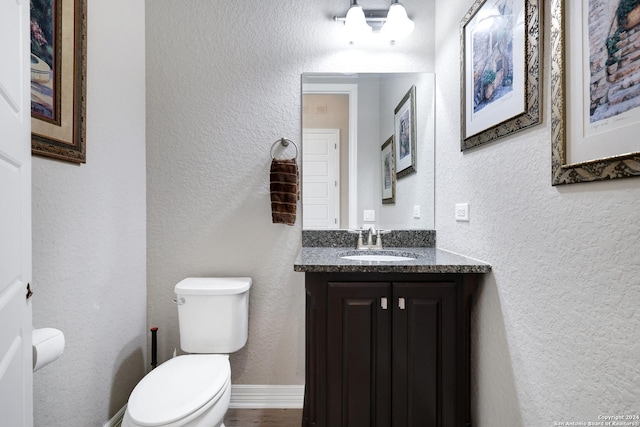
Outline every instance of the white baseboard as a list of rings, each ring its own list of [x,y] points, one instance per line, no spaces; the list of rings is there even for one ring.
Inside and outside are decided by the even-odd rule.
[[[124,414],[126,410],[126,403],[109,421],[104,424],[103,423],[103,427],[120,427],[123,419]]]
[[[279,408],[298,409],[303,407],[304,393],[304,385],[232,385],[231,394],[230,408]]]
[[[303,407],[304,393],[304,385],[232,385],[231,392],[230,408],[243,408],[260,409],[264,408],[283,409],[300,409]],[[120,427],[126,408],[126,404],[109,420],[101,427]]]

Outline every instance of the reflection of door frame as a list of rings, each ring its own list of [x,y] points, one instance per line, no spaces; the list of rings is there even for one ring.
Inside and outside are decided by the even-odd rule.
[[[349,133],[348,137],[349,155],[349,177],[348,181],[349,189],[348,215],[349,221],[348,228],[353,229],[357,228],[357,98],[357,84],[308,84],[304,83],[302,89],[304,94],[343,94],[349,96]]]

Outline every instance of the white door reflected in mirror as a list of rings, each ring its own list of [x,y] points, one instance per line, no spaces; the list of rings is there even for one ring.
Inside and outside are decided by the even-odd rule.
[[[305,189],[303,196],[303,229],[340,229],[340,220],[339,216],[340,208],[340,186],[339,163],[340,159],[339,142],[339,129],[303,129],[303,175],[302,184]]]

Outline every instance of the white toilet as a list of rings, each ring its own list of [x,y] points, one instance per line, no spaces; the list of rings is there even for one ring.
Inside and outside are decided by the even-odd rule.
[[[144,377],[136,386],[130,396],[122,423],[122,427],[224,427],[223,420],[230,402],[231,376],[228,354],[237,351],[245,345],[248,333],[248,313],[249,291],[253,279],[246,277],[233,278],[186,278],[174,287],[177,298],[181,349],[189,354],[173,358],[160,365]]]

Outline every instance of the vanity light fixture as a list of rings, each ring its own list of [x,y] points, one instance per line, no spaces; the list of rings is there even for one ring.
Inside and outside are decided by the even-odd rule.
[[[340,22],[344,22],[346,32],[350,42],[361,40],[369,35],[373,32],[378,33],[384,38],[392,42],[392,43],[409,35],[414,29],[414,23],[408,16],[406,10],[403,5],[396,0],[391,5],[389,10],[363,10],[361,6],[357,4],[357,0],[353,0],[345,18],[334,16],[334,20]]]

